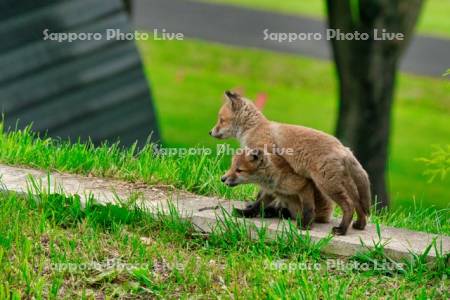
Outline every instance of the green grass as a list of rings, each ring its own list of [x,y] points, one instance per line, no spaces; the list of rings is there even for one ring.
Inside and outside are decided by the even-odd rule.
[[[316,298],[419,298],[448,299],[449,271],[447,257],[440,254],[435,262],[425,262],[426,253],[416,255],[413,259],[402,261],[401,269],[375,268],[377,263],[393,262],[385,255],[383,244],[377,244],[376,250],[363,252],[351,258],[325,257],[320,254],[320,249],[327,244],[327,239],[314,244],[289,226],[283,235],[271,241],[267,240],[265,230],[259,230],[255,241],[249,238],[249,231],[238,225],[230,217],[224,216],[224,223],[210,235],[205,236],[195,233],[191,224],[182,220],[173,209],[167,217],[157,212],[151,214],[127,201],[120,205],[98,206],[92,198],[82,211],[79,198],[47,193],[37,189],[24,196],[4,193],[0,195],[0,299],[34,298],[39,299],[102,298],[106,297],[126,299],[171,298],[242,298],[246,299],[275,298],[311,299]],[[338,263],[349,267],[343,268],[329,267]],[[361,268],[354,268],[359,264],[366,264]]]
[[[222,102],[221,98],[224,90],[242,86],[249,97],[254,97],[257,92],[265,92],[270,96],[264,112],[271,120],[304,125],[332,133],[335,124],[337,97],[334,68],[331,63],[290,55],[250,49],[243,49],[192,40],[186,40],[181,42],[168,41],[147,41],[139,44],[145,64],[145,68],[153,88],[164,142],[170,147],[182,147],[200,145],[215,148],[218,142],[207,134],[216,121],[217,112]],[[423,174],[428,166],[416,158],[428,157],[433,150],[432,145],[447,145],[450,134],[448,123],[450,108],[450,86],[447,81],[416,76],[400,74],[393,115],[393,126],[389,168],[389,184],[394,208],[410,206],[415,202],[446,208],[450,197],[449,178],[428,183],[428,178]]]
[[[311,0],[307,1],[289,0],[279,1],[279,2],[268,0],[200,0],[200,2],[204,2],[228,4],[283,13],[304,15],[316,18],[323,19],[326,13],[325,0]],[[450,7],[450,1],[444,0],[424,0],[424,6],[417,28],[418,33],[442,37],[450,37],[450,21],[449,17]]]
[[[41,138],[29,129],[22,131],[18,130],[0,135],[0,162],[15,165],[24,165],[46,170],[114,178],[153,185],[161,184],[170,185],[178,189],[205,195],[217,196],[230,199],[238,199],[243,200],[254,199],[256,192],[255,186],[245,185],[231,189],[225,186],[219,179],[226,169],[226,157],[214,154],[192,155],[177,156],[173,155],[156,155],[151,144],[138,151],[133,147],[125,150],[117,144],[96,147],[90,143],[84,144],[57,141],[49,138]],[[393,209],[378,216],[373,216],[373,220],[381,224],[434,233],[450,234],[450,207],[439,209],[417,205],[412,207]]]

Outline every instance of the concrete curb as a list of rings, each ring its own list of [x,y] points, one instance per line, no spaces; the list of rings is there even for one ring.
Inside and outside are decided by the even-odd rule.
[[[79,195],[83,203],[91,195],[100,203],[104,204],[116,202],[118,198],[127,199],[135,193],[145,207],[151,210],[159,209],[166,213],[170,203],[174,203],[183,218],[189,219],[200,232],[211,232],[218,222],[218,218],[223,213],[222,208],[229,212],[235,207],[242,207],[245,203],[241,201],[229,201],[217,198],[200,196],[180,191],[169,191],[156,187],[132,184],[121,181],[56,173],[50,173],[32,169],[0,165],[1,182],[3,190],[22,193],[29,191],[31,177],[42,186],[44,190],[52,193],[63,190],[66,195]],[[450,253],[450,236],[432,234],[385,226],[381,225],[381,242],[377,234],[376,225],[370,223],[363,232],[350,228],[347,236],[334,236],[327,246],[323,248],[324,253],[343,256],[351,256],[359,251],[374,247],[374,243],[380,242],[384,244],[385,253],[395,260],[411,256],[411,253],[422,254],[432,241],[436,239],[438,247],[443,254]],[[249,226],[266,227],[268,236],[272,238],[279,234],[288,221],[275,219],[237,219],[237,221]],[[332,225],[337,224],[339,220],[333,220],[331,224],[315,224],[309,234],[313,241],[318,241],[329,236]],[[431,249],[428,257],[432,259],[436,257],[435,249]]]

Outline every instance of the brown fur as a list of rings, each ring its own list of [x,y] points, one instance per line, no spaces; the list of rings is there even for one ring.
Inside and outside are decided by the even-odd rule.
[[[349,149],[344,146],[334,137],[318,130],[305,127],[278,123],[267,120],[263,114],[255,107],[253,103],[232,92],[226,92],[226,101],[219,111],[219,121],[210,133],[215,137],[220,139],[235,137],[240,141],[241,147],[246,147],[254,149],[266,149],[272,152],[274,148],[281,150],[280,154],[287,162],[296,174],[312,180],[316,188],[323,194],[325,198],[334,200],[343,210],[343,217],[339,226],[333,228],[333,232],[341,235],[345,234],[351,222],[355,209],[358,217],[353,227],[357,229],[363,229],[366,224],[366,217],[369,213],[370,203],[370,184],[367,174]]]
[[[330,202],[322,198],[320,193],[315,195],[313,182],[303,176],[297,175],[283,158],[275,154],[265,154],[260,150],[255,150],[245,149],[245,151],[241,151],[233,157],[232,164],[230,168],[222,178],[223,182],[230,186],[234,186],[240,184],[254,183],[260,185],[262,192],[260,192],[260,200],[263,206],[271,207],[270,206],[274,200],[273,195],[280,201],[279,206],[287,208],[291,217],[295,218],[301,222],[301,228],[308,228],[316,218],[316,212],[318,217],[318,222],[328,222],[333,208]],[[314,206],[318,200],[319,207]],[[301,220],[297,219],[301,214]],[[315,211],[318,207],[320,211]]]

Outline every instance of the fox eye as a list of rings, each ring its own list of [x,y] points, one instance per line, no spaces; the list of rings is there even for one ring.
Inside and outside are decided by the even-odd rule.
[[[224,122],[224,119],[222,118],[220,118],[219,122],[222,123]]]
[[[236,171],[237,173],[241,173],[242,171],[242,169],[237,168]]]

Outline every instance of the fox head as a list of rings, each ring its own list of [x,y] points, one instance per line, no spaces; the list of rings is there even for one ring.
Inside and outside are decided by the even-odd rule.
[[[212,136],[219,139],[225,139],[235,137],[237,137],[245,131],[255,125],[256,123],[265,118],[252,102],[242,97],[237,93],[226,91],[225,94],[225,102],[222,106],[219,111],[217,123],[209,133]]]
[[[227,185],[231,187],[236,186],[240,184],[255,183],[259,183],[261,176],[260,172],[264,169],[265,159],[263,150],[257,149],[249,149],[240,149],[233,157],[232,161],[231,166],[227,172],[221,177],[221,181]]]

